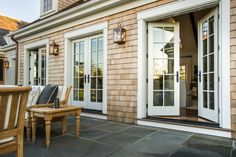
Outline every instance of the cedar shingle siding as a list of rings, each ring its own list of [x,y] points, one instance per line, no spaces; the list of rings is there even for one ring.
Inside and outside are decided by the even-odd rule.
[[[67,7],[71,5],[76,2],[81,1],[79,0],[58,0],[58,9],[59,11],[66,8]]]
[[[107,97],[108,119],[112,120],[125,122],[130,123],[137,123],[137,91],[138,69],[138,50],[137,52],[138,43],[137,26],[138,28],[137,19],[137,12],[150,8],[158,6],[162,4],[167,3],[174,0],[163,0],[130,10],[113,15],[103,18],[92,21],[87,21],[86,23],[64,30],[56,32],[52,32],[45,36],[38,38],[30,39],[26,41],[20,43],[20,82],[23,83],[24,77],[24,45],[33,41],[35,42],[38,40],[49,38],[50,42],[55,41],[60,47],[60,52],[58,56],[49,55],[49,70],[49,83],[61,85],[65,84],[64,83],[64,55],[68,52],[64,52],[64,33],[95,24],[103,22],[108,21],[108,37],[107,72],[107,83],[108,93]],[[113,43],[113,28],[117,27],[119,22],[127,31],[127,43],[120,45]]]
[[[233,130],[232,134],[233,138],[236,138],[236,0],[231,0],[231,58],[230,56],[231,60],[231,118],[232,130]]]

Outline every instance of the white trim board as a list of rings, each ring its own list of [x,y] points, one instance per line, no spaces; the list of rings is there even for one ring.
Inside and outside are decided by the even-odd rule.
[[[230,1],[218,0],[180,0],[175,2],[166,4],[158,7],[139,12],[137,17],[138,21],[138,82],[138,89],[137,93],[138,97],[137,108],[137,118],[141,119],[146,117],[146,110],[147,98],[143,98],[147,95],[146,90],[147,85],[146,80],[147,69],[146,65],[147,61],[146,54],[148,53],[147,44],[147,32],[146,34],[147,26],[147,21],[161,19],[164,17],[168,17],[177,13],[181,13],[182,14],[187,13],[191,10],[197,10],[214,5],[219,4],[219,12],[220,16],[219,23],[220,21],[219,28],[219,36],[220,56],[219,65],[225,65],[220,67],[219,76],[220,80],[219,84],[219,93],[220,97],[219,106],[220,111],[219,115],[220,119],[219,124],[220,122],[220,127],[227,129],[231,128],[230,100],[230,44],[229,46],[230,40]],[[227,42],[229,44],[223,44]],[[224,35],[221,34],[224,32]]]
[[[203,128],[196,127],[190,126],[184,126],[176,124],[169,124],[154,122],[139,120],[137,121],[138,125],[141,125],[155,127],[168,129],[175,130],[190,132],[195,133],[210,135],[215,136],[222,137],[231,138],[231,132],[229,131],[219,130]]]
[[[103,34],[104,43],[104,65],[103,70],[104,68],[103,77],[104,81],[103,88],[104,86],[103,99],[103,108],[102,110],[103,114],[107,114],[107,50],[108,22],[103,22],[88,27],[84,27],[80,29],[75,30],[64,34],[65,42],[65,52],[64,61],[65,62],[64,67],[65,71],[64,78],[64,85],[72,85],[71,79],[72,73],[72,68],[71,70],[72,64],[72,60],[71,62],[72,56],[72,44],[73,40],[79,39],[85,37],[92,36],[90,35],[95,35],[99,33]],[[72,99],[72,97],[70,97],[70,102]]]
[[[146,20],[150,20],[158,18],[158,19],[168,17],[168,16],[181,14],[186,12],[195,10],[196,9],[208,7],[212,5],[216,4],[220,1],[218,0],[180,0],[175,2],[174,2],[162,5],[162,6],[157,7],[142,11],[137,14],[137,18],[138,20],[142,19]]]

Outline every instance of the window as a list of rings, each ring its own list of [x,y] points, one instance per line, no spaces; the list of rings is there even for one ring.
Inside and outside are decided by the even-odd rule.
[[[44,14],[45,13],[49,11],[52,10],[52,0],[44,0],[43,7]]]

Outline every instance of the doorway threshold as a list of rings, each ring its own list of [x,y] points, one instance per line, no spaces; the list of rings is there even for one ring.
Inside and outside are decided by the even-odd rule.
[[[86,109],[82,109],[81,116],[86,117],[98,119],[107,120],[107,115],[102,113],[102,111],[94,110]]]
[[[231,138],[231,130],[229,129],[220,128],[219,125],[208,125],[198,124],[190,122],[176,121],[164,119],[149,117],[142,119],[138,119],[137,123],[140,125],[154,127],[168,129],[182,131],[194,133],[209,135],[221,137]]]
[[[166,122],[180,124],[192,125],[205,127],[209,127],[220,128],[218,123],[217,123],[203,119],[204,118],[197,117],[195,118],[201,119],[203,120],[193,120],[187,117],[188,118],[174,117],[175,116],[171,117],[160,117],[148,116],[148,117],[144,119],[154,121]]]

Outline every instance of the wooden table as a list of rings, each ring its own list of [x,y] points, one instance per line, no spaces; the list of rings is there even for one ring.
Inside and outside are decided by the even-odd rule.
[[[80,119],[81,107],[69,106],[63,106],[65,107],[61,107],[58,109],[45,107],[41,108],[34,108],[30,109],[31,114],[32,130],[32,137],[33,143],[35,143],[36,135],[36,124],[37,118],[43,118],[45,122],[46,138],[46,146],[49,147],[50,145],[50,137],[51,127],[51,123],[54,118],[62,118],[62,129],[63,135],[66,131],[66,116],[70,115],[74,115],[76,119],[76,136],[79,137],[80,125]]]

